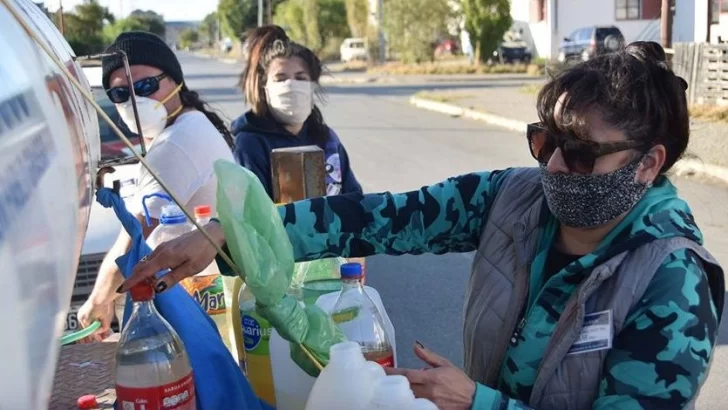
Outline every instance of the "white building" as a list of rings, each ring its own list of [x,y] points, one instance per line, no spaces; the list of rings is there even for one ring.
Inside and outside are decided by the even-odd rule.
[[[628,43],[640,40],[660,41],[660,28],[661,0],[511,0],[511,14],[514,21],[514,28],[523,30],[523,39],[528,41],[537,57],[551,58],[557,55],[561,41],[577,29],[592,26],[615,26],[620,29]],[[728,0],[675,0],[675,7],[673,29],[673,42],[705,42],[708,38],[708,21],[714,21],[710,28],[711,42],[716,42],[721,33],[724,40],[728,42]],[[712,7],[713,13],[709,14],[709,6]]]

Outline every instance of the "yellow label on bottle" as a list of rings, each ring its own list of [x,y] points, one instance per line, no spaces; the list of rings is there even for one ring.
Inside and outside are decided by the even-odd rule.
[[[270,338],[273,329],[269,322],[253,311],[241,311],[242,327],[244,339],[245,355],[245,362],[248,379],[256,395],[271,405],[275,407],[275,391],[271,367],[269,346]]]
[[[218,274],[213,275],[194,276],[184,279],[181,283],[182,287],[196,300],[209,315],[216,315],[225,313],[226,309],[226,304],[223,285],[222,276]]]

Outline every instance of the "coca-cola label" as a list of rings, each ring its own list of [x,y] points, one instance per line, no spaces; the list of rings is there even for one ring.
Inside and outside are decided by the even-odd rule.
[[[194,385],[192,373],[172,383],[160,386],[141,388],[133,388],[122,386],[117,384],[116,388],[117,402],[120,410],[196,410]]]

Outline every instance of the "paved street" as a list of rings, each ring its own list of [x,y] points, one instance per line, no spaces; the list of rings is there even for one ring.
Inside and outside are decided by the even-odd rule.
[[[453,87],[454,84],[403,84],[327,85],[328,101],[324,108],[324,116],[345,143],[356,175],[367,192],[387,190],[398,191],[415,189],[461,173],[533,164],[522,136],[475,122],[453,118],[420,110],[408,104],[408,98],[423,88]],[[397,331],[399,365],[406,367],[422,367],[410,351],[415,339],[461,365],[462,305],[472,254],[455,254],[443,256],[374,257],[368,264],[369,278],[367,282],[379,290]],[[206,99],[232,119],[245,110],[240,92],[235,88],[240,67],[183,55],[182,62],[190,88],[200,91]],[[676,183],[693,208],[697,220],[707,237],[707,247],[728,267],[728,239],[724,236],[728,225],[728,213],[724,210],[728,200],[728,190],[681,180]],[[721,346],[715,358],[711,377],[702,397],[699,409],[721,408],[728,391],[728,351]],[[728,342],[724,326],[721,333],[721,344]],[[462,81],[462,87],[473,86]]]

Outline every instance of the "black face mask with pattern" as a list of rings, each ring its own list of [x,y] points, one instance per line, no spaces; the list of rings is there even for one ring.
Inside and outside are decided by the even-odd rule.
[[[649,184],[636,182],[636,173],[641,163],[640,159],[610,173],[600,175],[592,174],[586,175],[558,173],[553,174],[547,171],[545,164],[540,164],[542,185],[550,211],[562,223],[567,226],[579,228],[586,228],[598,226],[607,223],[622,214],[632,209],[649,188]]]

